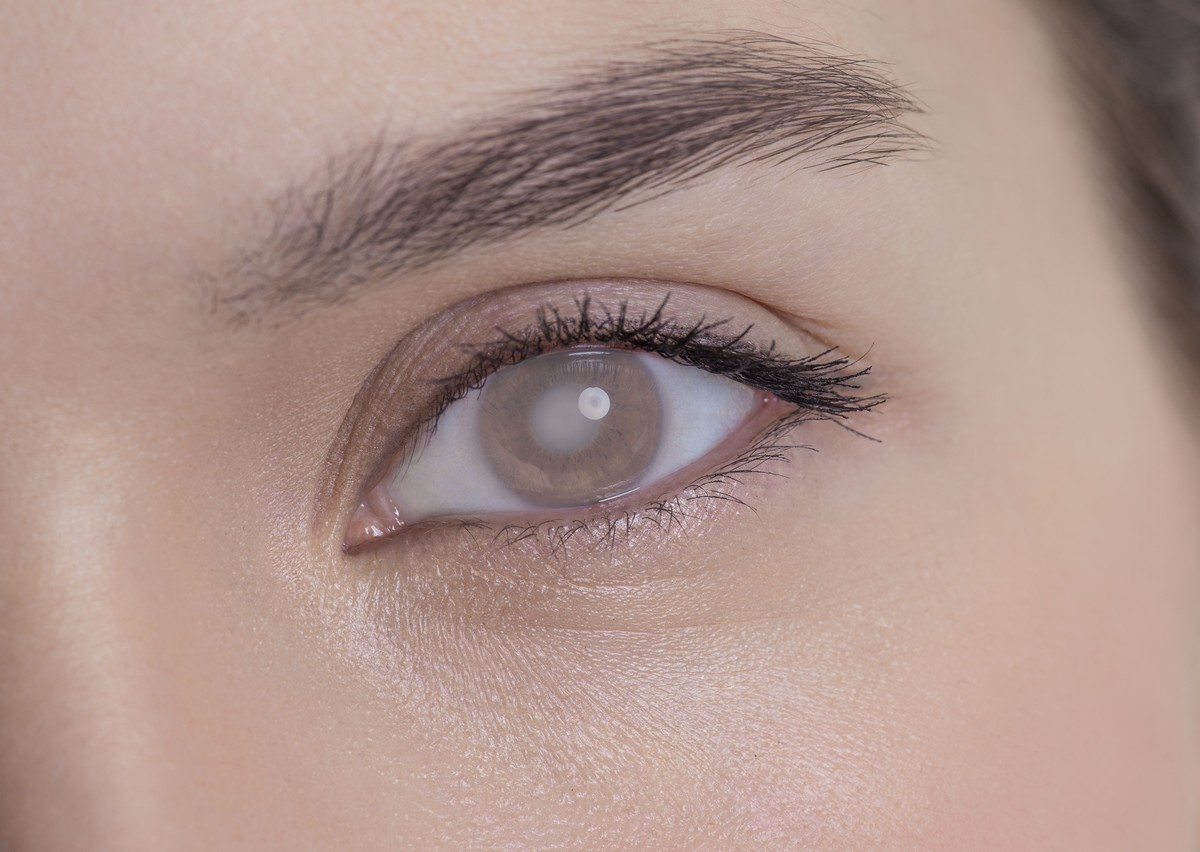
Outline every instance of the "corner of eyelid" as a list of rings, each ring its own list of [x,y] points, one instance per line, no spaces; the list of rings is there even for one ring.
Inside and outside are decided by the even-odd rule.
[[[386,445],[369,452],[366,445],[372,433],[370,411],[380,404],[379,397],[387,391],[380,387],[382,377],[403,341],[403,337],[366,374],[341,420],[337,431],[329,444],[319,470],[310,515],[310,527],[314,536],[321,539],[341,538],[346,520],[363,496],[359,490],[364,479],[391,451]]]

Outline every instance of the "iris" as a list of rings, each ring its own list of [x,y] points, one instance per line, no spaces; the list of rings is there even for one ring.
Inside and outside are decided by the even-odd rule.
[[[479,423],[481,442],[493,472],[511,489],[539,506],[568,506],[593,503],[633,490],[661,443],[663,424],[662,406],[654,377],[639,355],[619,350],[570,350],[534,358],[524,365],[499,371],[485,385],[481,400],[483,411]]]

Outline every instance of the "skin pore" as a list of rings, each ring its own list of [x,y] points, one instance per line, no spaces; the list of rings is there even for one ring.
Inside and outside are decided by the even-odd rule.
[[[746,2],[268,3],[187,6],[6,4],[0,56],[9,86],[0,97],[0,434],[0,846],[5,849],[432,848],[1191,849],[1197,844],[1200,464],[1178,361],[1143,296],[1145,287],[1050,34],[1021,2]],[[801,423],[789,462],[676,527],[572,545],[561,554],[449,530],[348,555],[341,549],[352,513],[432,400],[429,383],[463,368],[463,348],[584,295],[653,308],[671,293],[680,323],[728,319],[797,359],[835,350],[870,367],[861,392],[889,398],[846,421]],[[453,242],[468,222],[508,229],[504,206],[479,196],[421,262],[381,263],[340,192],[330,221],[320,216],[323,181],[350,173],[352,188],[429,188],[483,127],[515,132],[524,111],[618,61],[646,63],[657,45],[735,40],[746,31],[872,61],[842,94],[869,80],[867,140],[903,140],[841,169],[864,126],[786,158],[789,141],[653,191],[496,239]],[[487,156],[461,171],[540,198],[573,198],[571,180],[524,184],[579,149],[533,156],[526,172]],[[371,194],[374,214],[400,206],[385,235],[438,201],[404,208],[409,192]],[[354,170],[373,146],[404,161],[381,182]],[[310,265],[313,232],[341,249]],[[280,287],[326,293],[337,297],[277,298]]]

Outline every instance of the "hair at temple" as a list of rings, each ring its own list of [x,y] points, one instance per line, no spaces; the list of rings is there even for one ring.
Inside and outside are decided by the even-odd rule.
[[[1144,251],[1144,259],[1161,284],[1156,294],[1160,311],[1174,328],[1185,354],[1200,368],[1200,0],[1036,0],[1036,7],[1050,15],[1072,60],[1097,134],[1113,168],[1113,176],[1126,201],[1131,224]]]

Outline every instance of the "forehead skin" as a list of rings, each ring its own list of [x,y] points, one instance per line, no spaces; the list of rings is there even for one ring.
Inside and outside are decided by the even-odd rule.
[[[0,389],[0,847],[14,849],[682,847],[1188,849],[1194,835],[1199,466],[1159,335],[1148,319],[1047,38],[1017,2],[367,2],[250,3],[3,4],[0,55]],[[493,581],[486,565],[364,563],[341,556],[339,535],[312,523],[329,447],[364,378],[403,333],[459,300],[502,285],[606,277],[688,282],[735,291],[869,359],[890,401],[869,426],[879,445],[834,435],[746,513],[717,518],[695,539],[611,554],[609,567],[625,579],[549,612],[524,586]],[[743,28],[811,40],[881,60],[927,107],[914,122],[936,149],[885,167],[827,172],[763,166],[717,173],[682,191],[567,231],[548,231],[400,277],[279,326],[233,326],[213,308],[211,282],[270,230],[270,204],[336,156],[380,137],[443,139],[509,98],[649,41]]]

